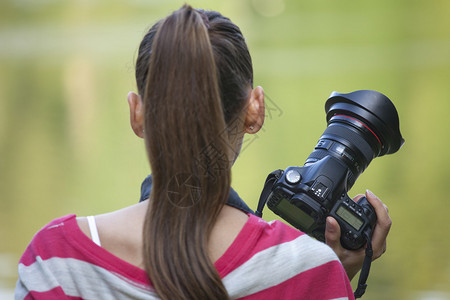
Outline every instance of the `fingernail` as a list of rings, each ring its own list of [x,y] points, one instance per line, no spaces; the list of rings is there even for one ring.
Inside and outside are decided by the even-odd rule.
[[[366,191],[366,195],[368,196],[375,197],[375,194],[371,191],[368,189]]]

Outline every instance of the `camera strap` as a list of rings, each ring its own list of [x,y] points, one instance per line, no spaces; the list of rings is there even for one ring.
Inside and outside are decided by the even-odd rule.
[[[280,178],[283,173],[283,170],[279,169],[278,170],[271,172],[266,179],[263,190],[262,191],[259,200],[258,204],[257,209],[254,214],[259,217],[262,217],[262,212],[270,194],[272,190],[272,188],[275,182]]]
[[[365,256],[363,264],[359,278],[357,288],[354,293],[354,298],[358,298],[362,297],[365,292],[367,287],[367,283],[366,283],[368,278],[372,260],[373,255],[373,251],[371,241],[372,235],[371,230],[370,232],[366,232],[364,236],[365,236],[367,243],[367,245],[365,251]]]

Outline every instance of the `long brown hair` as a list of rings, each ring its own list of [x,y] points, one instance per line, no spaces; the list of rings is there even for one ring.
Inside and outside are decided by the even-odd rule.
[[[248,90],[252,83],[252,70],[251,59],[244,39],[238,27],[217,12],[197,10],[185,5],[152,27],[141,42],[136,67],[136,76],[139,93],[143,98],[145,111],[144,120],[145,141],[153,176],[153,185],[144,227],[144,251],[145,267],[153,286],[161,299],[228,299],[228,295],[219,275],[208,255],[208,239],[216,219],[228,197],[231,181],[231,160],[233,148],[230,144],[231,134],[230,127],[233,122],[239,122],[239,117],[248,95]]]

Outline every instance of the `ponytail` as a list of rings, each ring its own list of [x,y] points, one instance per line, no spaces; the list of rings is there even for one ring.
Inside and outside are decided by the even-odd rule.
[[[145,109],[144,124],[146,145],[153,176],[153,185],[144,227],[144,257],[146,270],[158,295],[163,299],[229,299],[228,294],[208,254],[208,239],[217,218],[228,197],[231,179],[231,150],[224,135],[226,126],[218,79],[219,73],[217,69],[209,36],[207,18],[200,12],[186,5],[160,22],[153,32],[151,49],[145,86],[141,87]]]

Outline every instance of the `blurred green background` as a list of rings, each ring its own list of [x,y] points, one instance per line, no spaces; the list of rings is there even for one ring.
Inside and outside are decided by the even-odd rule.
[[[253,59],[256,84],[265,87],[268,111],[264,130],[248,140],[233,170],[233,186],[253,209],[268,172],[292,165],[302,165],[325,128],[324,102],[332,91],[347,92],[360,89],[375,89],[392,98],[399,112],[401,131],[407,142],[397,154],[375,159],[350,192],[351,197],[370,188],[388,205],[393,224],[388,240],[388,252],[373,265],[365,299],[450,299],[450,236],[449,229],[450,207],[447,188],[450,171],[450,121],[447,115],[450,110],[450,1],[381,0],[377,1],[230,0],[226,1],[190,1],[191,6],[220,11],[238,24],[246,37]],[[149,171],[143,143],[132,132],[129,125],[126,97],[128,91],[135,90],[134,65],[138,45],[146,29],[156,21],[182,5],[184,1],[150,0],[110,1],[1,0],[0,8],[0,299],[10,298],[15,285],[17,261],[35,232],[52,219],[70,213],[81,215],[98,214],[136,203],[139,197],[140,184]],[[266,209],[265,219],[276,218]]]

